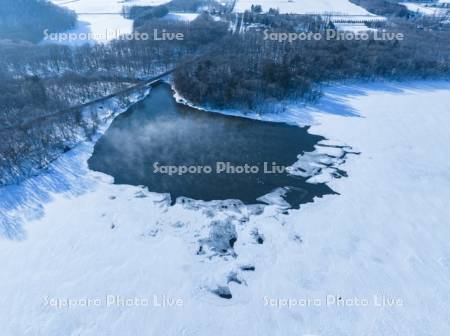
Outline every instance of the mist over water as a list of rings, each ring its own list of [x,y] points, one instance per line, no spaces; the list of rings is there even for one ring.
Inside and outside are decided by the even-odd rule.
[[[300,203],[310,202],[316,196],[334,193],[326,184],[308,184],[303,177],[289,175],[286,171],[268,173],[264,169],[264,163],[270,169],[273,163],[277,166],[289,166],[296,162],[299,154],[314,150],[314,145],[324,138],[307,133],[307,129],[280,123],[265,122],[205,112],[179,104],[174,100],[171,88],[166,84],[159,84],[153,87],[149,97],[132,107],[125,113],[116,118],[106,133],[97,143],[89,163],[90,168],[113,176],[116,184],[144,185],[154,192],[170,193],[173,201],[180,196],[206,201],[215,200],[238,199],[248,204],[256,203],[258,198],[280,187],[292,187],[287,198],[292,207],[298,207]],[[181,175],[155,172],[155,162],[160,166],[192,166],[211,167],[211,172],[189,173]],[[233,173],[233,171],[217,172],[217,164],[228,163],[232,167],[248,165],[260,169],[257,173]]]

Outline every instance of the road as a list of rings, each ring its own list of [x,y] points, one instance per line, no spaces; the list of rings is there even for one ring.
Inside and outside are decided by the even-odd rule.
[[[132,86],[128,88],[94,100],[90,101],[86,103],[75,106],[62,110],[58,111],[36,118],[27,121],[27,122],[0,128],[0,132],[14,130],[20,128],[25,128],[30,125],[44,120],[53,117],[70,113],[78,112],[85,107],[93,104],[102,102],[115,96],[133,91],[150,85],[175,71],[175,68],[164,72],[158,75],[145,79],[140,83]]]

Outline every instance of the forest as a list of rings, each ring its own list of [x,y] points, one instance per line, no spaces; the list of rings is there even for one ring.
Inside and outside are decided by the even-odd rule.
[[[378,41],[371,38],[366,41],[338,40],[279,41],[265,40],[263,31],[253,30],[240,34],[228,34],[210,50],[188,66],[178,68],[174,75],[176,89],[191,102],[215,108],[236,108],[252,110],[265,110],[268,102],[299,99],[313,101],[321,96],[320,86],[331,81],[346,80],[359,80],[423,78],[448,77],[450,73],[450,27],[440,23],[438,19],[421,17],[411,18],[394,17],[380,28],[388,32],[401,33],[405,36],[404,40]],[[293,28],[292,19],[305,32],[324,32],[330,26],[316,18],[298,17],[288,15],[272,14],[269,19],[266,14],[253,14],[246,17],[252,22],[264,23],[264,27],[272,32],[286,32]]]
[[[399,1],[393,0],[349,0],[353,3],[366,9],[371,13],[378,15],[390,17],[394,16],[395,17],[400,17],[407,18],[412,17],[417,15],[411,12],[404,6],[399,3]]]
[[[81,110],[70,108],[141,85],[147,79],[172,69],[178,65],[189,60],[214,40],[208,32],[220,35],[227,32],[227,24],[216,24],[206,15],[191,23],[156,20],[150,20],[135,28],[142,32],[151,32],[155,29],[182,32],[187,41],[159,41],[119,40],[106,44],[85,45],[77,48],[61,45],[48,45],[34,44],[22,41],[0,40],[0,133],[2,140],[0,146],[0,185],[14,183],[46,165],[65,151],[71,148],[88,135],[94,133],[98,123],[95,119],[88,122],[81,117]],[[128,95],[118,95],[123,103],[128,101]]]

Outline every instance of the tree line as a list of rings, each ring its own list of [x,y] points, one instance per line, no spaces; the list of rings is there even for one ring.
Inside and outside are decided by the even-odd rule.
[[[209,51],[188,66],[177,69],[174,76],[176,89],[189,100],[195,103],[221,108],[259,109],[268,102],[289,99],[301,99],[316,100],[320,95],[320,85],[332,81],[351,79],[389,79],[441,77],[450,75],[450,26],[443,27],[432,19],[420,18],[414,20],[394,18],[382,27],[388,32],[403,33],[405,37],[404,41],[394,40],[376,40],[358,41],[331,39],[285,42],[266,40],[262,31],[249,31],[243,34],[228,34]],[[298,26],[313,32],[324,32],[328,25],[324,22],[317,22],[317,17],[315,23],[307,19]],[[275,32],[291,31],[276,24],[267,28]],[[277,14],[281,18],[275,22],[289,22],[288,16]]]

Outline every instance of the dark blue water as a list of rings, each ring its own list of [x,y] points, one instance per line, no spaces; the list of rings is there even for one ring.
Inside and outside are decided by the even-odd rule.
[[[113,176],[116,184],[144,185],[154,192],[170,193],[173,201],[179,196],[208,201],[213,200],[238,199],[247,204],[257,203],[258,198],[280,187],[290,187],[286,199],[293,207],[298,207],[301,203],[310,202],[316,196],[320,197],[334,192],[325,184],[307,184],[304,178],[290,175],[281,168],[295,163],[298,154],[314,150],[314,145],[324,138],[309,134],[306,129],[281,123],[265,122],[205,112],[179,104],[174,100],[172,91],[168,84],[157,84],[147,98],[116,118],[104,136],[97,142],[93,155],[89,161],[90,168]],[[161,166],[174,166],[180,174],[170,175]],[[177,168],[181,166],[191,167],[191,173],[185,173]],[[271,168],[274,164],[281,170],[276,172]],[[159,169],[155,170],[155,163]]]

